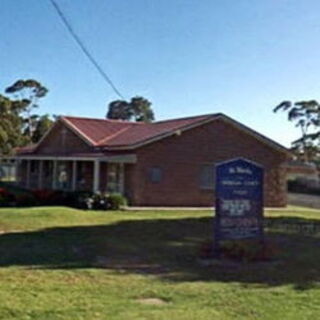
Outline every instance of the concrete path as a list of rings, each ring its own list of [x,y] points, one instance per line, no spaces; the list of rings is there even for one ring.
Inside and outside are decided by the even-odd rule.
[[[288,202],[290,205],[301,206],[311,208],[320,209],[320,196],[315,195],[311,195],[294,193],[289,193],[288,196]]]
[[[126,207],[125,210],[132,211],[213,211],[215,207]],[[271,207],[265,207],[264,209],[268,211],[286,211],[290,212],[295,211],[304,211],[306,206],[307,208],[308,206],[300,204],[295,205],[294,207],[289,204],[289,206],[285,207],[275,207],[269,208]],[[314,208],[316,209],[318,207],[310,207],[309,205],[309,208]],[[319,210],[314,210],[317,211]]]

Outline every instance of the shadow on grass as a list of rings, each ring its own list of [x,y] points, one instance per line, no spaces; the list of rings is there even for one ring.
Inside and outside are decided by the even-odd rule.
[[[292,284],[298,289],[309,289],[318,285],[320,280],[320,221],[300,218],[277,217],[266,219],[267,237],[275,242],[280,249],[280,253],[277,263],[255,263],[232,265],[217,265],[209,267],[200,266],[197,260],[199,247],[203,241],[212,238],[212,218],[163,219],[153,220],[130,220],[108,225],[50,228],[32,232],[26,232],[8,233],[0,235],[0,267],[17,266],[52,269],[85,268],[103,268],[130,273],[153,274],[166,281],[209,281],[236,282],[269,286],[287,284]]]

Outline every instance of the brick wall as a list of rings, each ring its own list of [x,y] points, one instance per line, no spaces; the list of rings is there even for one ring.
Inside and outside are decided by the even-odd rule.
[[[281,166],[286,159],[286,155],[277,151],[224,121],[217,120],[182,133],[145,146],[137,150],[138,161],[129,174],[131,202],[134,205],[181,206],[212,206],[214,199],[214,191],[200,189],[200,171],[203,164],[215,163],[238,157],[243,157],[261,164],[265,167],[265,206],[286,206],[286,194],[285,171]],[[152,183],[149,178],[149,171],[152,166],[162,168],[163,176],[160,183]]]

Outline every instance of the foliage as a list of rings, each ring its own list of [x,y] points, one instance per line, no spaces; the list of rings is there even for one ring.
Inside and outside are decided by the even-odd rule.
[[[15,196],[7,190],[4,188],[0,188],[0,207],[4,207],[9,206],[15,204]]]
[[[1,120],[0,125],[0,155],[10,155],[15,152],[15,148],[24,146],[30,143],[34,143],[38,142],[46,130],[51,126],[52,122],[48,115],[41,116],[32,113],[32,110],[38,106],[38,100],[46,95],[48,91],[41,83],[32,79],[27,80],[19,80],[5,90],[7,96],[0,95],[0,116]]]
[[[106,118],[111,119],[115,119],[132,121],[141,122],[152,122],[154,119],[154,115],[153,111],[151,107],[151,102],[146,99],[142,97],[137,97],[132,98],[130,102],[122,100],[117,100],[110,103],[106,117]]]
[[[295,180],[288,181],[288,190],[289,192],[298,193],[308,194],[312,195],[316,195],[320,196],[320,187],[319,187],[308,185],[305,181],[297,179]]]
[[[238,240],[234,240],[222,241],[220,245],[219,252],[220,255],[219,258],[226,259],[231,259],[239,261],[249,262],[258,261],[267,261],[275,258],[279,254],[278,249],[274,243],[270,241],[264,241],[253,239],[242,239]],[[201,258],[205,259],[214,257],[214,245],[213,241],[206,241],[201,245],[199,254]]]
[[[129,103],[123,100],[114,100],[116,101],[112,101],[109,105],[108,110],[106,117],[106,118],[110,119],[125,120],[131,120],[132,116],[132,110],[130,107]]]
[[[154,115],[153,111],[151,107],[151,102],[146,99],[142,97],[133,97],[130,102],[130,105],[133,111],[133,116],[135,121],[140,122],[150,122],[154,121]]]
[[[279,253],[277,248],[275,244],[269,241],[260,241],[249,239],[242,240],[226,241],[222,244],[222,249],[221,247],[223,257],[228,258],[234,259],[242,261],[266,261],[274,259]]]
[[[127,201],[126,201],[125,197],[120,194],[116,193],[110,193],[112,194],[98,192],[93,194],[88,194],[84,196],[80,196],[78,201],[76,202],[81,205],[79,206],[82,208],[98,210],[118,210],[122,209],[122,207],[126,205]]]
[[[40,141],[41,139],[52,126],[54,122],[48,114],[46,114],[41,116],[37,115],[32,115],[31,119],[32,121],[33,128],[33,132],[31,137],[31,141],[32,143],[36,143]],[[25,134],[29,135],[29,128],[26,128],[26,130]]]
[[[31,190],[33,191],[17,188],[3,183],[0,187],[0,206],[3,207],[16,206],[20,207],[39,206],[66,206],[80,209],[99,210],[120,210],[127,204],[126,199],[121,194],[111,193],[113,194],[103,193],[95,193],[84,191],[71,191],[51,190],[43,189]]]
[[[15,195],[15,199],[14,204],[15,202],[15,206],[20,207],[30,207],[35,206],[38,204],[37,200],[33,195],[32,193],[25,193],[21,194]]]
[[[108,195],[107,200],[109,205],[109,209],[114,210],[119,210],[123,208],[123,207],[127,205],[127,201],[125,197],[123,195],[116,193],[111,193],[113,194]]]
[[[46,95],[48,91],[48,89],[42,85],[39,81],[33,79],[29,79],[25,80],[20,79],[10,86],[6,88],[5,92],[11,96],[13,96],[16,102],[23,104],[23,111],[26,116],[25,119],[26,126],[25,131],[29,136],[31,140],[35,129],[34,121],[32,113],[33,109],[38,107],[38,100]]]
[[[14,148],[22,146],[26,144],[28,140],[22,133],[22,129],[24,125],[23,117],[22,119],[21,114],[24,108],[21,104],[11,100],[4,96],[0,95],[0,150],[0,154],[5,155],[9,155],[13,152]]]
[[[278,112],[280,110],[284,111],[288,113],[288,120],[295,123],[296,127],[300,128],[302,137],[292,143],[293,150],[299,158],[303,157],[303,160],[307,161],[320,160],[320,104],[315,100],[311,100],[309,101],[301,101],[293,103],[290,101],[284,101],[274,108],[274,112]]]

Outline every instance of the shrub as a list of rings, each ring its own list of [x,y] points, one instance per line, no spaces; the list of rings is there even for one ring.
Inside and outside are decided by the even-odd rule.
[[[125,204],[126,206],[126,199],[120,194],[113,194],[101,193],[99,192],[94,194],[86,193],[79,194],[77,200],[74,205],[78,208],[92,209],[97,210],[117,210],[121,209]]]
[[[0,188],[0,206],[4,206],[15,205],[20,207],[27,206],[43,205],[48,206],[65,206],[74,207],[80,209],[108,210],[120,210],[126,203],[126,199],[120,194],[95,193],[84,191],[65,191],[41,189],[30,191],[22,191],[14,195],[3,188]]]
[[[10,206],[14,205],[15,200],[15,196],[10,192],[6,189],[4,188],[0,188],[0,206],[3,207]]]
[[[126,199],[123,195],[116,193],[114,193],[107,196],[108,205],[108,208],[112,210],[119,210],[123,207],[127,205],[127,203]]]
[[[0,207],[4,207],[7,206],[7,202],[4,196],[0,193]]]
[[[76,208],[81,209],[88,209],[88,205],[87,203],[89,198],[92,197],[92,192],[82,191],[76,191],[74,192],[73,192],[69,195],[68,200],[70,201],[69,205]]]
[[[52,198],[54,195],[54,191],[50,190],[42,189],[38,189],[40,190],[33,190],[32,193],[35,198],[37,201],[39,205],[50,205],[51,201],[52,203]]]
[[[291,180],[293,181],[288,181],[288,191],[291,192],[296,193],[300,193],[316,195],[320,195],[320,187],[312,186],[306,184],[302,181],[298,180]]]
[[[102,194],[98,192],[98,193],[88,195],[85,199],[85,202],[87,209],[102,210],[106,210],[108,209],[108,205],[107,194]]]
[[[219,249],[220,257],[223,258],[241,261],[251,262],[254,261],[266,261],[271,260],[276,257],[279,252],[278,248],[273,242],[269,241],[264,241],[253,239],[243,239],[239,240],[234,240],[222,241]],[[212,258],[214,255],[214,245],[213,241],[206,241],[201,245],[200,250],[200,258]]]
[[[36,198],[34,197],[32,193],[24,193],[22,194],[16,195],[15,204],[16,206],[21,207],[28,207],[35,206],[38,204]]]

